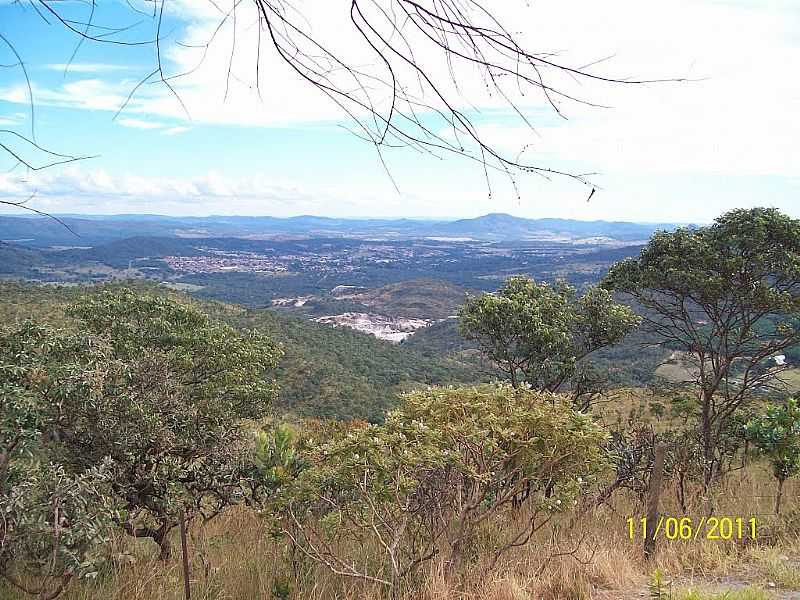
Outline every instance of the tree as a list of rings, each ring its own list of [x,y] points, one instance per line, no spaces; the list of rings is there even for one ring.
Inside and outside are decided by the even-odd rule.
[[[775,510],[776,514],[780,514],[781,505],[784,482],[789,478],[797,475],[800,471],[800,408],[796,399],[787,399],[786,403],[770,406],[765,413],[748,422],[745,429],[748,439],[760,450],[769,457],[772,463],[773,473],[778,482]]]
[[[717,449],[720,437],[735,414],[759,391],[778,382],[780,372],[787,368],[771,358],[800,343],[800,221],[781,214],[777,209],[756,208],[735,210],[718,218],[711,227],[681,228],[673,232],[660,232],[654,235],[639,256],[614,265],[602,284],[605,288],[619,292],[635,302],[641,310],[646,331],[654,335],[661,345],[686,353],[693,361],[687,377],[697,390],[706,486],[719,470],[720,460]]]
[[[580,298],[572,286],[560,281],[552,286],[546,283],[537,283],[526,277],[511,277],[497,293],[469,298],[459,312],[462,335],[478,343],[482,351],[510,380],[513,388],[525,383],[538,390],[556,392],[571,384],[574,405],[583,411],[588,408],[595,391],[591,368],[585,360],[592,352],[615,343],[636,327],[639,321],[631,309],[615,302],[607,291],[593,286]]]
[[[41,599],[55,598],[64,590],[72,578],[94,576],[102,563],[104,555],[98,551],[108,539],[118,507],[110,496],[110,465],[105,461],[77,475],[66,469],[44,437],[49,407],[42,398],[8,381],[19,374],[20,367],[7,361],[8,354],[0,350],[0,516],[0,577],[17,589]],[[3,335],[0,349],[7,350],[6,339]],[[41,377],[40,373],[28,373],[32,377]]]
[[[489,544],[494,564],[505,551],[527,544],[535,533],[550,522],[552,515],[568,508],[605,467],[605,432],[587,416],[577,412],[558,396],[502,385],[468,388],[435,388],[404,395],[402,406],[389,414],[384,424],[361,428],[317,448],[310,456],[309,465],[284,491],[279,507],[285,533],[305,555],[341,575],[393,586],[445,548],[450,572],[455,572],[474,544],[480,529],[503,520]],[[364,549],[370,558],[351,556],[353,548]],[[546,493],[557,482],[555,494]],[[344,538],[355,543],[340,545]]]
[[[5,375],[11,385],[23,388],[26,394],[47,407],[42,424],[55,454],[70,471],[80,475],[108,458],[111,462],[111,489],[125,509],[118,523],[132,536],[153,538],[160,546],[162,559],[170,555],[168,533],[177,523],[178,513],[212,515],[242,497],[241,479],[250,467],[244,459],[252,443],[241,426],[245,420],[264,417],[276,392],[269,375],[280,353],[270,341],[256,332],[240,333],[209,318],[191,306],[161,296],[139,295],[124,289],[89,296],[69,310],[77,322],[74,330],[59,330],[29,323],[5,333],[2,360],[12,366]]]
[[[482,134],[477,120],[466,107],[477,104],[475,89],[504,103],[534,135],[534,127],[514,98],[536,94],[559,116],[569,103],[592,104],[567,87],[567,82],[590,82],[632,85],[646,81],[598,74],[594,65],[567,65],[551,52],[527,50],[487,2],[476,0],[356,0],[341,4],[353,28],[342,33],[342,39],[359,39],[364,55],[354,57],[340,51],[335,40],[322,40],[313,28],[314,10],[309,6],[277,0],[250,0],[223,7],[211,0],[203,8],[217,16],[212,36],[197,48],[197,66],[186,72],[169,72],[168,19],[185,6],[165,0],[126,3],[128,7],[98,3],[70,3],[36,0],[7,9],[36,11],[45,25],[57,25],[76,37],[76,49],[67,66],[84,44],[104,44],[110,49],[152,48],[153,68],[134,86],[117,114],[125,110],[135,95],[159,82],[187,115],[191,113],[176,90],[181,79],[197,69],[225,32],[232,38],[224,94],[226,98],[231,79],[242,79],[232,68],[238,44],[252,36],[252,86],[260,92],[264,77],[275,77],[275,71],[264,67],[269,54],[312,89],[328,97],[352,123],[354,132],[377,149],[408,146],[434,157],[453,152],[483,167],[487,180],[494,171],[513,180],[516,173],[532,172],[547,176],[560,174],[588,184],[583,174],[563,172],[523,159],[523,152],[505,150]],[[33,119],[35,95],[24,60],[12,43],[11,33],[0,30],[0,46],[8,49],[8,60],[0,68],[19,68],[26,82],[31,105],[31,130],[24,134],[0,129],[0,149],[18,165],[34,170],[85,158],[53,153],[37,145]]]

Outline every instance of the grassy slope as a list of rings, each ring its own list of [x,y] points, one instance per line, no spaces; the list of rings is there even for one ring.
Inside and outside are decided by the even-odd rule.
[[[337,577],[321,566],[301,559],[293,566],[287,540],[273,537],[269,519],[243,506],[229,510],[205,526],[193,522],[189,531],[192,598],[251,600],[443,600],[638,600],[649,597],[648,582],[657,568],[667,583],[664,597],[673,600],[789,600],[799,597],[800,507],[797,503],[796,486],[788,497],[785,518],[780,522],[770,515],[771,499],[762,497],[772,490],[774,481],[761,464],[733,473],[715,492],[716,515],[757,516],[761,542],[705,540],[670,541],[661,536],[657,544],[657,555],[650,563],[643,560],[640,539],[630,540],[626,517],[639,518],[645,508],[632,496],[621,492],[596,510],[568,509],[535,534],[531,543],[506,553],[493,571],[488,569],[493,554],[489,550],[504,526],[502,519],[487,523],[471,548],[470,561],[459,577],[443,578],[444,559],[437,558],[421,569],[414,588],[401,589],[396,597],[380,586],[347,577]],[[150,544],[121,537],[114,543],[113,553],[120,558],[96,579],[72,584],[62,600],[182,600],[180,552],[167,563],[159,562]],[[343,537],[340,545],[362,565],[381,555],[381,548]],[[661,506],[666,515],[681,515],[672,487],[666,487]],[[708,512],[699,489],[688,512],[694,525]],[[21,600],[25,598],[0,584],[0,599]],[[525,511],[512,518],[527,519]]]

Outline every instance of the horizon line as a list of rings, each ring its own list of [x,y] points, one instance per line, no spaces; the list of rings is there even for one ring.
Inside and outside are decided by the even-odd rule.
[[[211,219],[244,218],[256,219],[263,218],[279,220],[310,218],[351,221],[408,221],[434,223],[439,222],[451,222],[475,220],[491,216],[506,216],[525,221],[534,221],[553,220],[586,223],[621,223],[641,225],[702,225],[707,223],[684,221],[643,221],[612,219],[582,219],[563,217],[523,217],[503,212],[494,212],[482,214],[475,217],[433,217],[411,216],[331,216],[310,214],[306,213],[282,217],[266,214],[240,214],[174,215],[154,213],[64,213],[36,214],[24,212],[18,214],[8,213],[0,213],[0,217],[25,218],[35,219],[72,218],[97,218],[144,217],[170,219]]]

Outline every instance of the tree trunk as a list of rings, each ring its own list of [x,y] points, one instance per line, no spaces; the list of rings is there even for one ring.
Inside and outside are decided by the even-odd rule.
[[[462,548],[463,544],[461,540],[457,540],[452,544],[450,553],[446,568],[446,574],[448,579],[454,578],[457,574],[461,564],[463,553]]]
[[[681,510],[684,514],[687,512],[686,494],[685,487],[685,481],[686,473],[681,469],[678,473],[678,482],[677,491],[678,499]]]
[[[555,482],[554,480],[550,479],[547,484],[545,489],[544,496],[548,499],[552,497],[553,495],[554,490]]]
[[[185,600],[190,600],[191,595],[190,584],[189,555],[188,555],[186,525],[186,518],[185,513],[182,509],[180,516],[180,532],[182,555],[182,562],[184,585],[184,596]]]
[[[159,547],[159,560],[164,561],[168,561],[171,557],[171,544],[168,536],[170,529],[165,523],[158,529],[156,534],[153,539],[155,540]]]
[[[704,389],[702,397],[702,420],[701,424],[702,430],[704,469],[704,486],[707,491],[715,475],[715,461],[714,444],[712,428],[711,413],[713,394],[710,390]]]
[[[778,486],[776,499],[775,510],[776,515],[779,515],[780,513],[782,498],[783,487],[785,479],[778,479]]]

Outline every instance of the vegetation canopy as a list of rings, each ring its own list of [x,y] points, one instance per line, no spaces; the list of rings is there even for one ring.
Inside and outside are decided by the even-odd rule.
[[[177,513],[212,515],[241,496],[240,477],[242,454],[246,448],[241,421],[265,416],[276,389],[269,377],[280,352],[269,340],[256,333],[239,333],[228,326],[213,322],[197,310],[167,298],[136,294],[124,290],[103,293],[86,299],[69,310],[79,323],[74,330],[56,329],[27,322],[16,328],[4,330],[0,345],[1,383],[14,389],[30,404],[24,417],[37,420],[42,436],[29,435],[30,442],[51,452],[67,471],[80,475],[106,460],[110,461],[110,488],[124,508],[117,522],[132,536],[153,538],[161,547],[162,558],[169,555],[168,533],[177,523]]]
[[[696,387],[700,410],[700,421],[707,483],[719,469],[718,441],[734,414],[758,392],[773,386],[787,366],[773,359],[800,343],[800,221],[769,208],[733,210],[717,219],[711,226],[694,229],[686,228],[655,234],[638,258],[625,260],[612,267],[603,285],[634,300],[642,310],[644,326],[661,344],[690,356],[693,368],[690,383]]]
[[[308,468],[285,491],[283,514],[284,531],[304,554],[339,574],[391,585],[414,572],[418,566],[444,552],[451,569],[456,569],[475,541],[480,525],[502,522],[502,534],[493,546],[494,561],[509,549],[526,544],[537,530],[549,523],[549,515],[565,510],[605,467],[604,431],[557,396],[501,385],[470,388],[436,388],[404,395],[401,407],[388,414],[385,424],[359,429],[317,449]],[[355,566],[338,542],[350,535],[363,544],[374,544],[381,554],[371,565]],[[526,506],[525,517],[517,521],[505,518]]]
[[[593,286],[578,298],[575,288],[560,280],[554,285],[535,282],[527,277],[511,277],[496,294],[486,294],[468,299],[459,314],[462,334],[468,339],[476,341],[486,356],[507,376],[514,387],[525,384],[539,390],[554,392],[570,385],[576,407],[586,410],[596,389],[595,373],[583,359],[597,350],[618,342],[638,325],[639,319],[630,308],[614,302],[608,291]]]
[[[746,424],[745,431],[747,436],[757,448],[771,459],[773,474],[778,482],[778,488],[775,507],[776,513],[780,513],[784,481],[800,473],[800,410],[797,399],[791,398],[784,403],[770,406],[765,413],[754,418]]]

